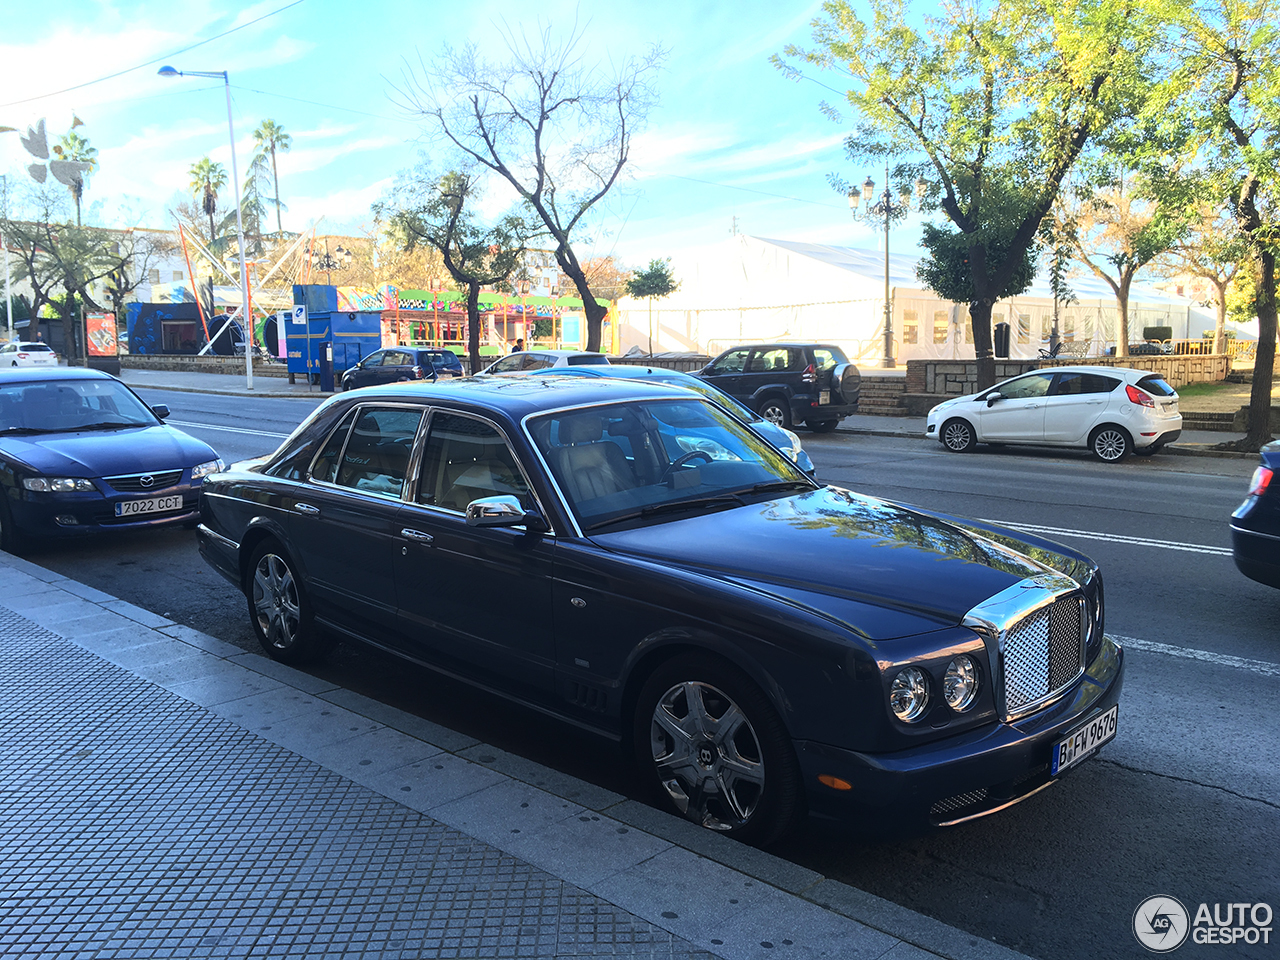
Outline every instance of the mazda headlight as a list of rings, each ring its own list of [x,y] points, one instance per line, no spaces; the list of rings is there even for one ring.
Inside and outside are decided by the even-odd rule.
[[[37,492],[93,492],[96,488],[91,480],[79,478],[62,478],[30,477],[23,480],[24,489]]]
[[[979,677],[977,667],[972,658],[966,655],[959,655],[950,662],[943,679],[943,696],[949,707],[956,712],[963,712],[971,707],[977,696],[979,685]]]
[[[907,667],[896,675],[890,686],[889,703],[893,712],[898,719],[908,723],[918,720],[923,714],[927,706],[929,698],[927,679],[923,671],[917,667]]]
[[[192,468],[192,480],[197,480],[214,473],[223,471],[226,468],[224,462],[220,459],[216,459],[198,465]]]

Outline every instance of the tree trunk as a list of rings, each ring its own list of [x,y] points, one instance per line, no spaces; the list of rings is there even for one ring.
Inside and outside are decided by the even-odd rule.
[[[1259,334],[1250,397],[1248,431],[1240,446],[1245,450],[1256,451],[1272,439],[1270,424],[1271,397],[1277,333],[1276,274],[1276,258],[1274,252],[1263,245],[1258,253],[1261,275],[1256,306],[1259,323]]]
[[[478,307],[479,283],[475,281],[467,281],[468,352],[471,375],[475,374],[482,370],[479,350],[480,346],[480,315]]]
[[[1129,319],[1128,315],[1129,297],[1129,280],[1122,280],[1116,298],[1119,313],[1118,320],[1116,357],[1129,357]],[[1123,353],[1120,351],[1123,346]]]
[[[281,216],[279,200],[278,177],[276,162],[276,151],[274,145],[271,148],[271,155],[273,174],[273,185],[274,195],[277,217],[277,239],[282,235]]]
[[[992,338],[991,315],[994,303],[989,300],[975,300],[969,305],[970,320],[974,343],[977,372],[977,389],[982,390],[993,385],[996,381]]]
[[[561,249],[556,250],[556,260],[561,269],[573,282],[583,302],[583,310],[587,320],[588,336],[586,350],[596,352],[600,351],[603,321],[608,312],[608,308],[598,304],[591,293],[585,273],[577,261],[562,253]]]
[[[1217,292],[1216,313],[1214,336],[1214,352],[1218,354],[1226,353],[1227,349],[1225,330],[1226,312],[1226,296],[1227,284],[1214,280],[1214,285]]]

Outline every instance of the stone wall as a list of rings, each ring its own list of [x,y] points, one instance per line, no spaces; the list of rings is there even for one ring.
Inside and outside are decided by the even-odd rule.
[[[212,373],[243,376],[245,372],[245,362],[243,357],[176,355],[126,355],[119,357],[122,368],[203,373]],[[280,362],[269,362],[256,357],[253,364],[254,376],[287,377],[286,363]]]
[[[1231,358],[1225,354],[1195,355],[1144,355],[1118,358],[1114,357],[1087,358],[1083,360],[1059,359],[1041,361],[1039,365],[1043,368],[1071,365],[1083,365],[1113,367],[1127,367],[1159,373],[1175,389],[1191,383],[1218,382],[1225,380],[1231,368]]]
[[[644,355],[618,356],[610,357],[611,364],[618,365],[633,365],[669,369],[687,373],[694,373],[700,370],[710,362],[713,357],[697,354],[668,355],[658,354],[651,357]]]
[[[1145,355],[1134,357],[1060,358],[1049,360],[996,360],[996,382],[1033,370],[1062,366],[1129,367],[1159,373],[1175,389],[1190,383],[1223,381],[1230,371],[1230,358],[1226,355]],[[906,393],[939,396],[958,396],[977,391],[976,361],[950,360],[908,360]]]
[[[907,362],[906,394],[927,394],[937,396],[958,396],[976,392],[978,388],[976,361],[911,360]],[[997,382],[1037,368],[1038,362],[1034,360],[997,360],[995,376]]]

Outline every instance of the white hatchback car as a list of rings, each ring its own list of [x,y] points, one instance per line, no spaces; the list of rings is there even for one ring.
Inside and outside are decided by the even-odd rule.
[[[43,342],[10,342],[0,347],[0,366],[20,367],[33,366],[56,366],[58,362],[58,356],[52,348]]]
[[[1018,443],[1087,448],[1103,462],[1119,462],[1131,452],[1149,456],[1180,436],[1182,423],[1177,394],[1159,374],[1124,367],[1079,366],[1042,369],[1006,380],[978,393],[947,400],[929,410],[925,433],[956,453],[971,451],[977,443]]]
[[[522,374],[559,367],[585,365],[609,365],[608,356],[601,353],[563,350],[536,350],[512,353],[498,360],[481,371],[482,374],[497,375]]]

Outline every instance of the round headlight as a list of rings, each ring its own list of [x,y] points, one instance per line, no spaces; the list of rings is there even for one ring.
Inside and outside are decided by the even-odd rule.
[[[918,720],[923,714],[928,702],[928,688],[924,672],[916,667],[908,667],[900,672],[892,681],[889,694],[890,707],[899,720],[910,723]]]
[[[958,712],[963,712],[972,706],[978,691],[978,672],[975,662],[967,655],[959,655],[950,662],[943,679],[943,690],[944,698],[950,708]]]

